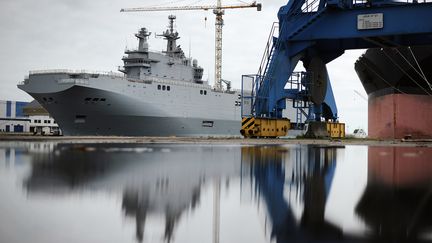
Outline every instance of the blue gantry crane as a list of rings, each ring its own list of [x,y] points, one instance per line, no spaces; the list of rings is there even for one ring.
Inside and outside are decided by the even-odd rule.
[[[308,116],[314,120],[314,130],[319,134],[321,129],[327,125],[321,121],[337,121],[338,114],[329,79],[326,64],[340,56],[347,50],[358,49],[409,46],[432,44],[432,2],[425,0],[421,2],[416,0],[397,1],[388,0],[291,0],[286,5],[280,8],[278,15],[279,20],[278,31],[278,36],[270,35],[263,61],[257,74],[245,76],[252,80],[253,86],[251,95],[243,93],[243,106],[249,104],[250,107],[242,108],[249,111],[249,115],[244,114],[241,133],[247,137],[259,137],[263,135],[271,137],[280,136],[286,123],[282,123],[282,112],[286,107],[286,99],[293,100],[294,107],[299,109],[308,108],[312,114]],[[301,61],[307,72],[293,72],[297,65]],[[264,122],[268,124],[266,128],[258,125]],[[262,128],[271,130],[263,133]]]
[[[342,239],[342,229],[325,220],[325,211],[337,165],[336,148],[326,147],[306,146],[308,147],[297,147],[284,152],[284,147],[242,147],[242,163],[250,164],[250,174],[253,179],[255,193],[260,197],[265,204],[269,221],[271,226],[271,237],[273,241],[278,243],[293,242],[333,242]],[[296,219],[292,206],[297,199],[304,205],[300,218]],[[296,159],[286,160],[285,156],[293,151]],[[348,236],[344,237],[348,239],[352,237]]]

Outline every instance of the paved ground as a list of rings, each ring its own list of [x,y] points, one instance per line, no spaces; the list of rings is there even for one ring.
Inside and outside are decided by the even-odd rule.
[[[320,139],[289,139],[285,138],[275,139],[254,139],[232,138],[204,138],[182,137],[128,137],[106,136],[60,136],[56,137],[54,136],[4,135],[0,135],[0,142],[4,141],[5,142],[47,142],[70,143],[176,143],[199,144],[228,144],[251,145],[294,144],[314,144],[335,146],[352,145],[386,146],[411,146],[432,147],[432,139],[422,140],[379,140],[357,139],[340,139],[336,140]]]

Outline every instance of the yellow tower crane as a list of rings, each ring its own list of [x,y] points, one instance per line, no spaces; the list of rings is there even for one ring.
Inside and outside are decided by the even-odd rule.
[[[119,10],[122,12],[130,12],[153,11],[167,11],[190,10],[208,10],[213,9],[213,13],[216,15],[215,30],[215,89],[221,91],[222,91],[222,28],[224,24],[223,17],[225,8],[226,9],[255,8],[257,8],[257,11],[261,11],[262,5],[255,1],[251,3],[247,4],[229,5],[222,5],[221,0],[217,0],[216,5],[198,6],[183,6],[161,7],[148,7],[130,8],[126,8]]]

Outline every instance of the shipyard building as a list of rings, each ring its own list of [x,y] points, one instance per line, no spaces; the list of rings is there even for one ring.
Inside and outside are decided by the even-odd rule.
[[[0,100],[0,133],[29,133],[41,135],[60,135],[61,132],[57,123],[41,105],[36,101],[29,102]]]
[[[29,117],[26,117],[23,112],[23,108],[29,103],[27,102],[13,101],[6,101],[2,100],[0,103],[0,132],[28,132],[29,130],[30,121]]]

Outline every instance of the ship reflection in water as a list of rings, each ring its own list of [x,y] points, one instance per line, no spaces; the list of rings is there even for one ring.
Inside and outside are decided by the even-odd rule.
[[[369,227],[371,236],[379,240],[413,242],[420,240],[430,239],[432,230],[432,148],[404,148],[402,147],[390,148],[369,147],[368,164],[368,182],[365,190],[356,208],[356,212]]]
[[[374,147],[350,146],[346,147],[290,146],[173,145],[107,144],[80,144],[70,145],[50,143],[0,143],[0,242],[254,242],[258,243],[273,242],[432,242],[432,175],[432,148],[404,147]]]

